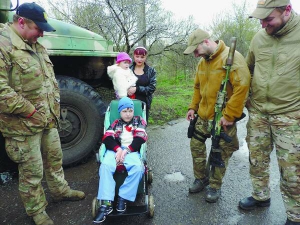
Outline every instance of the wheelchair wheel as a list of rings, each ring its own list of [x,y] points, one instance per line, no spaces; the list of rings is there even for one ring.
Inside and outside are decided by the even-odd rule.
[[[155,207],[154,203],[154,199],[152,195],[149,195],[148,207],[149,209],[148,216],[151,218],[155,217],[154,216],[154,207]]]
[[[92,202],[92,217],[94,218],[95,217],[99,207],[99,200],[95,197]]]
[[[148,184],[152,184],[153,180],[153,173],[151,168],[149,168],[147,176],[148,180],[147,179]]]

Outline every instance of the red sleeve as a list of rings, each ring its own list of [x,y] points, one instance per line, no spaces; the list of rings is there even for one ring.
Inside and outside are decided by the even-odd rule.
[[[118,121],[119,120],[116,120],[110,125],[104,134],[102,139],[102,143],[104,143],[106,147],[107,150],[112,150],[116,152],[117,148],[121,147],[120,146],[118,142],[116,141],[115,137],[115,133],[114,128],[116,125]]]

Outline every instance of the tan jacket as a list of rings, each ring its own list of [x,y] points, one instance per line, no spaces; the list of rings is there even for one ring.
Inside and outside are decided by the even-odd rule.
[[[226,71],[223,67],[226,63],[229,51],[229,47],[226,46],[224,42],[220,40],[216,51],[210,58],[210,60],[206,60],[202,57],[198,64],[194,84],[194,92],[191,104],[190,103],[189,109],[193,109],[203,120],[213,120],[214,116],[214,109],[217,97],[217,94],[220,89],[221,83],[225,77]],[[229,78],[229,83],[227,83],[227,90],[228,100],[226,106],[223,110],[223,117],[228,121],[232,122],[241,116],[248,94],[250,83],[250,74],[243,56],[238,52],[236,51],[234,55],[234,59]]]
[[[59,107],[60,98],[58,85],[54,74],[53,65],[50,60],[45,48],[38,43],[31,46],[24,41],[9,24],[1,24],[0,27],[0,130],[5,137],[12,137],[32,135],[43,130],[43,129],[57,126],[59,119],[60,108]],[[37,111],[31,118],[25,118],[34,111],[35,108]]]
[[[300,17],[293,12],[289,20],[285,26],[273,36],[267,34],[264,29],[259,31],[254,37],[251,42],[249,51],[247,55],[246,60],[252,75],[251,90],[250,102],[253,107],[264,113],[273,114],[279,114],[293,111],[300,110]]]

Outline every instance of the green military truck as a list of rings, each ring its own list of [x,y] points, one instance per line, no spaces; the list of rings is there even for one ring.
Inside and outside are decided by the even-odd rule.
[[[73,165],[83,160],[95,150],[101,141],[103,130],[103,119],[106,108],[105,104],[96,88],[105,87],[112,89],[112,83],[108,77],[106,68],[114,63],[117,53],[113,51],[113,43],[105,39],[101,36],[92,32],[77,26],[53,19],[49,18],[48,22],[56,29],[56,32],[44,33],[44,37],[39,38],[39,42],[47,48],[51,59],[54,65],[54,69],[60,89],[61,99],[61,116],[59,132],[64,155],[63,160],[63,166]],[[4,23],[11,21],[15,10],[19,4],[19,0],[0,0],[0,23]],[[1,153],[0,158],[0,165],[4,150],[3,136],[0,140]]]

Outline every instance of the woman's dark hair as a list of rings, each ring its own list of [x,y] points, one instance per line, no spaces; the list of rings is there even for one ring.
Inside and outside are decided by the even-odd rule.
[[[133,53],[135,54],[133,55],[145,55],[143,56],[147,55],[147,49],[143,47],[136,47]]]

